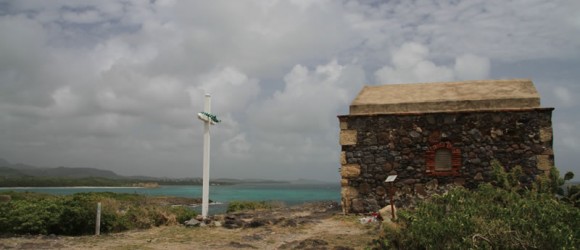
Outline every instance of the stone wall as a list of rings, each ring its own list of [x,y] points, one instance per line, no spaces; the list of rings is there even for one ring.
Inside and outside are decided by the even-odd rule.
[[[395,205],[401,207],[412,207],[417,201],[433,194],[445,192],[450,186],[457,185],[473,188],[482,182],[490,181],[492,170],[491,161],[496,160],[508,169],[518,165],[522,167],[527,177],[520,180],[525,183],[531,183],[537,175],[546,173],[554,164],[552,145],[551,108],[538,108],[526,110],[519,110],[410,114],[347,115],[339,117],[340,124],[342,205],[345,213],[362,213],[376,211],[389,204],[389,186],[384,181],[388,175],[398,175],[394,185],[397,190],[394,195]],[[428,171],[428,151],[438,145],[446,145],[453,148],[459,161],[457,174],[438,174]]]

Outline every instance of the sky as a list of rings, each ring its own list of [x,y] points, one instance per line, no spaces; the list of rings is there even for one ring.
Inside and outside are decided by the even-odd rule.
[[[212,110],[223,122],[211,127],[211,178],[313,179],[339,182],[338,115],[348,114],[348,105],[364,85],[490,79],[531,78],[540,94],[543,107],[555,107],[553,122],[556,166],[563,172],[573,171],[580,176],[580,97],[580,0],[452,0],[430,1],[295,0],[225,1],[120,0],[86,1],[0,0],[0,157],[9,161],[48,167],[92,167],[115,171],[119,174],[185,178],[202,176],[203,123],[195,117],[202,110],[204,92],[212,95]]]

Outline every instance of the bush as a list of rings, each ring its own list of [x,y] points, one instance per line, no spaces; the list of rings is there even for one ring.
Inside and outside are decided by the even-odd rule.
[[[101,233],[125,231],[123,230],[149,228],[155,226],[176,224],[195,216],[195,212],[184,207],[157,206],[147,203],[147,196],[107,193],[79,193],[73,195],[65,196],[33,195],[29,197],[17,194],[13,196],[11,201],[0,203],[0,234],[52,234],[75,235],[94,234],[97,202],[101,202],[102,206],[101,215]]]
[[[476,248],[493,249],[573,249],[580,245],[580,210],[557,199],[552,192],[557,190],[554,186],[540,178],[545,183],[529,188],[520,186],[518,181],[519,169],[515,168],[511,173],[505,173],[500,169],[496,169],[497,183],[501,188],[487,184],[483,184],[473,191],[462,188],[456,188],[441,196],[432,197],[432,200],[423,202],[413,211],[399,211],[398,227],[385,227],[383,238],[375,242],[380,248],[418,249],[472,249]]]
[[[32,202],[28,201],[18,200],[0,204],[0,233],[33,234],[45,234],[50,233],[59,227],[59,214],[62,213],[63,207],[59,201],[55,199],[46,199],[42,200],[36,200]]]
[[[271,209],[281,207],[284,205],[282,203],[269,201],[232,201],[228,203],[227,213],[234,212],[252,210],[267,209]]]
[[[399,212],[400,219],[403,229],[399,232],[390,232],[386,234],[401,234],[396,236],[399,240],[398,245],[407,247],[411,249],[425,248],[430,249],[438,249],[497,248],[532,248],[537,249],[570,248],[580,245],[580,214],[580,210],[568,205],[562,204],[547,194],[530,194],[521,196],[516,193],[497,188],[485,183],[474,192],[461,188],[457,188],[442,196],[436,197],[430,202],[423,203],[413,212]]]

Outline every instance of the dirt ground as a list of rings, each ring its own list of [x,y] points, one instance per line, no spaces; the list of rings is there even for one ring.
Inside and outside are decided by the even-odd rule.
[[[373,239],[377,239],[379,232],[379,225],[375,223],[362,225],[359,221],[360,216],[344,215],[337,208],[323,204],[317,205],[306,205],[297,207],[239,213],[234,215],[241,220],[249,221],[257,221],[261,223],[249,223],[240,228],[230,229],[221,226],[187,227],[180,225],[159,227],[150,229],[103,235],[74,237],[64,236],[28,236],[0,238],[0,249],[105,249],[109,250],[118,249],[330,249],[364,249],[368,247]]]

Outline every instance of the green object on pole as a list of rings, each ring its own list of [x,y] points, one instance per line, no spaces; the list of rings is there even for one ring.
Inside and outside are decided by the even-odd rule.
[[[207,117],[213,121],[215,123],[220,123],[221,121],[222,120],[218,119],[216,115],[206,112],[199,112],[203,115]]]

